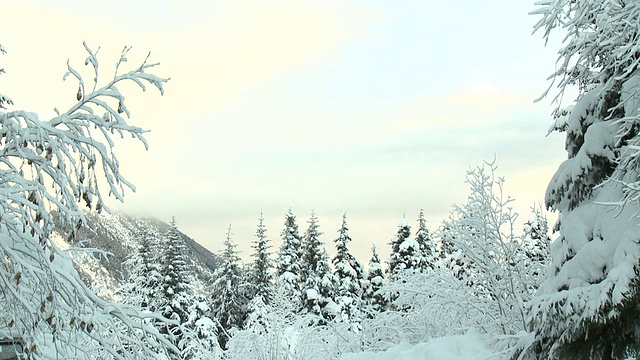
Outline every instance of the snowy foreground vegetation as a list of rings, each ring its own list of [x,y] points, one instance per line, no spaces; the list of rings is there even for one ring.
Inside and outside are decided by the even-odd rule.
[[[128,81],[144,89],[150,85],[162,91],[167,80],[148,73],[158,64],[147,63],[124,72],[128,47],[123,50],[113,78],[100,78],[97,54],[86,45],[89,82],[69,63],[66,78],[78,82],[75,105],[46,121],[33,112],[6,109],[14,104],[8,96],[0,95],[0,266],[0,336],[15,341],[20,357],[38,359],[334,359],[416,358],[477,359],[620,359],[639,356],[640,291],[639,172],[640,150],[640,2],[628,0],[542,0],[534,13],[541,18],[535,28],[547,38],[556,32],[566,36],[552,80],[559,86],[558,100],[570,86],[580,94],[571,106],[556,108],[552,131],[565,132],[567,157],[551,181],[546,194],[546,207],[558,212],[557,238],[550,246],[546,221],[536,210],[522,230],[518,228],[493,162],[469,170],[466,176],[470,191],[466,203],[456,206],[438,228],[430,232],[421,213],[413,227],[403,218],[391,243],[391,256],[384,264],[374,248],[367,268],[352,255],[346,215],[334,239],[334,257],[330,257],[321,238],[319,220],[312,213],[303,234],[291,209],[285,216],[281,247],[272,258],[269,236],[260,217],[254,245],[254,262],[242,267],[229,228],[220,266],[211,285],[194,281],[174,220],[165,235],[141,229],[138,249],[127,260],[128,279],[119,290],[120,301],[105,301],[83,282],[68,253],[51,240],[54,227],[61,227],[71,238],[85,219],[80,204],[98,212],[108,210],[103,200],[104,189],[119,200],[131,185],[121,174],[113,149],[114,137],[133,137],[146,145],[142,130],[127,123],[130,115],[119,87]]]

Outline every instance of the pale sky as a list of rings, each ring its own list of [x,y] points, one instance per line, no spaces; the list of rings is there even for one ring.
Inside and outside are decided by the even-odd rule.
[[[513,206],[525,220],[533,203],[542,201],[548,181],[565,156],[561,134],[545,136],[551,123],[552,99],[533,102],[550,84],[545,79],[553,72],[558,43],[545,47],[540,34],[531,35],[536,18],[527,14],[535,8],[532,1],[495,0],[490,2],[413,0],[399,1],[302,0],[158,1],[4,0],[0,6],[0,41],[8,51],[0,60],[7,73],[0,77],[1,92],[13,97],[15,108],[36,111],[43,118],[52,117],[54,105],[63,110],[75,101],[77,83],[62,80],[68,60],[89,77],[82,40],[99,52],[104,79],[113,75],[113,65],[124,45],[133,45],[128,66],[137,66],[150,50],[152,60],[161,62],[155,74],[171,78],[162,97],[151,89],[143,94],[135,88],[126,89],[131,123],[149,130],[150,151],[131,141],[116,146],[123,172],[138,189],[125,195],[125,204],[111,203],[112,208],[168,221],[174,214],[181,230],[214,252],[220,250],[230,222],[243,257],[248,260],[260,210],[264,211],[268,233],[277,252],[285,213],[291,206],[303,233],[312,208],[316,210],[330,255],[343,212],[347,212],[354,253],[367,264],[372,242],[377,245],[384,259],[403,213],[413,226],[422,207],[432,230],[447,216],[453,203],[463,204],[468,193],[463,177],[467,168],[496,157],[500,174],[506,178],[506,192],[517,200]]]

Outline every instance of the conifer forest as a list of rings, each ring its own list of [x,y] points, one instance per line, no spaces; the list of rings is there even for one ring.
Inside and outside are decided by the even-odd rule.
[[[151,54],[134,63],[136,49],[126,45],[113,63],[91,40],[80,44],[84,58],[70,58],[63,68],[65,89],[71,84],[73,103],[55,108],[51,116],[23,107],[3,85],[0,99],[0,359],[258,359],[271,360],[318,359],[366,360],[379,359],[640,359],[640,2],[632,0],[541,0],[532,5],[533,35],[553,45],[560,36],[555,67],[540,98],[553,101],[554,108],[547,120],[551,133],[564,137],[565,149],[552,149],[565,157],[539,196],[545,202],[517,214],[497,157],[471,165],[459,177],[466,187],[441,222],[427,221],[428,202],[419,213],[397,213],[397,226],[385,229],[386,248],[358,236],[350,224],[362,214],[347,210],[337,219],[324,219],[315,212],[297,213],[296,206],[280,209],[278,227],[265,220],[267,213],[256,204],[253,237],[237,236],[231,223],[224,233],[214,234],[221,250],[214,254],[183,232],[179,215],[163,221],[119,213],[113,206],[137,189],[120,161],[128,156],[120,144],[138,142],[153,155],[154,149],[146,139],[153,135],[137,124],[134,103],[152,93],[164,94],[176,83]],[[189,128],[186,119],[157,119],[174,123],[172,132],[200,132]],[[157,183],[184,169],[168,160]],[[12,54],[10,45],[0,44],[0,64]],[[211,71],[193,55],[193,66],[203,72]],[[192,144],[160,144],[181,152]],[[214,155],[184,150],[191,157]],[[250,245],[251,253],[239,251],[239,244]],[[12,70],[0,68],[0,82]],[[355,249],[371,249],[363,259]],[[324,225],[329,220],[340,223],[339,227]],[[175,192],[190,184],[174,185]],[[198,96],[195,88],[184,96]]]

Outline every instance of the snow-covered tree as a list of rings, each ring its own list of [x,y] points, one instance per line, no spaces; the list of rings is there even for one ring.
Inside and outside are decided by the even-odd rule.
[[[240,259],[236,246],[232,241],[232,235],[231,226],[229,226],[224,244],[225,247],[220,255],[222,265],[215,273],[216,280],[213,283],[211,296],[212,300],[212,316],[219,321],[222,328],[219,334],[220,345],[224,348],[228,338],[229,331],[242,328],[245,321],[247,300],[245,296],[245,285],[243,279],[242,269],[239,267]]]
[[[421,261],[419,244],[416,241],[411,235],[411,228],[407,221],[406,217],[403,216],[402,220],[400,221],[396,235],[389,244],[391,247],[390,257],[387,263],[388,263],[387,272],[391,278],[401,271],[410,269],[413,270],[418,270]]]
[[[218,340],[219,329],[220,325],[216,320],[210,318],[211,309],[205,296],[201,294],[193,294],[190,305],[188,308],[188,319],[182,324],[181,328],[184,335],[179,346],[181,350],[182,359],[203,360],[223,359],[223,351],[220,346]]]
[[[191,297],[192,293],[190,284],[192,279],[192,275],[189,265],[186,260],[186,245],[180,233],[177,228],[175,218],[172,218],[163,243],[162,260],[163,262],[161,270],[162,279],[161,288],[161,299],[159,299],[159,310],[166,318],[174,320],[177,324],[169,324],[164,330],[169,338],[174,344],[179,345],[184,339],[184,334],[179,325],[187,321],[189,314],[188,308],[192,303]]]
[[[522,267],[514,266],[521,251],[518,239],[514,232],[514,222],[518,215],[512,212],[510,204],[513,200],[503,193],[504,180],[495,174],[497,167],[494,161],[469,170],[465,178],[471,190],[466,203],[461,206],[455,205],[448,218],[443,223],[443,232],[439,235],[449,241],[464,264],[464,276],[452,274],[472,289],[475,296],[481,299],[489,299],[492,305],[486,310],[491,312],[493,331],[505,335],[514,334],[525,329],[524,303],[528,295],[523,279]]]
[[[42,119],[37,113],[21,110],[6,110],[14,106],[14,100],[0,93],[0,250],[3,259],[0,268],[0,325],[5,335],[20,339],[24,343],[25,355],[34,358],[143,358],[161,355],[168,344],[156,330],[140,319],[154,314],[139,313],[135,308],[105,301],[100,298],[82,281],[69,256],[52,241],[50,236],[55,225],[60,225],[71,237],[85,220],[80,203],[96,211],[107,210],[104,200],[105,192],[122,202],[125,190],[134,186],[121,174],[114,146],[114,137],[133,137],[146,145],[142,129],[127,124],[130,114],[125,102],[125,96],[118,90],[127,88],[126,83],[135,83],[143,89],[150,84],[162,92],[166,80],[149,73],[157,64],[145,62],[129,71],[123,71],[129,47],[124,49],[110,78],[101,77],[97,53],[84,44],[88,56],[85,61],[91,80],[85,83],[85,76],[68,62],[65,78],[78,83],[78,90],[71,95],[75,101],[68,109],[54,109],[55,115],[50,119]],[[0,45],[0,53],[5,54],[5,48]]]
[[[298,305],[292,302],[291,293],[277,281],[269,297],[271,300],[269,304],[265,304],[259,296],[255,298],[250,302],[251,311],[248,316],[245,329],[235,334],[228,342],[228,354],[230,359],[281,359],[294,358],[292,354],[293,340],[290,328],[298,319]]]
[[[163,314],[167,317],[182,322],[186,321],[188,314],[187,307],[191,304],[188,300],[191,288],[189,284],[192,273],[186,260],[186,245],[180,233],[177,228],[175,218],[172,218],[166,235],[164,240],[162,258],[163,262],[161,271],[162,275],[162,288],[164,304]]]
[[[323,244],[320,239],[321,232],[319,230],[318,218],[313,210],[310,217],[311,218],[307,221],[308,227],[302,241],[302,254],[300,266],[301,268],[301,281],[303,285],[310,277],[314,277],[318,262],[321,260],[322,254],[321,249]]]
[[[459,280],[472,284],[474,276],[473,269],[474,265],[473,260],[465,256],[460,248],[456,245],[455,236],[456,236],[449,226],[443,225],[438,229],[437,238],[439,239],[440,249],[437,264],[438,269],[449,272],[452,275]]]
[[[261,213],[256,233],[256,239],[252,246],[254,250],[253,254],[254,260],[251,268],[252,272],[250,283],[252,287],[252,298],[256,296],[262,297],[263,301],[268,303],[269,299],[269,294],[271,290],[275,276],[273,270],[274,266],[269,249],[271,248],[270,241],[265,234],[267,230],[264,221],[263,214]]]
[[[363,298],[368,307],[367,311],[375,314],[385,310],[387,306],[388,301],[384,294],[379,291],[385,283],[385,279],[381,264],[381,260],[374,244],[371,249],[372,253],[372,256],[369,262],[369,267],[365,284]]]
[[[360,317],[361,309],[361,303],[363,292],[364,272],[364,268],[362,264],[350,251],[347,244],[352,240],[349,236],[345,213],[343,216],[342,224],[338,232],[338,237],[334,240],[336,248],[336,254],[332,261],[334,268],[334,274],[337,282],[336,287],[336,296],[335,300],[339,307],[339,314],[345,320],[350,320]]]
[[[418,256],[419,260],[418,271],[425,271],[428,269],[434,269],[437,262],[436,247],[426,223],[423,210],[421,210],[418,219],[418,229],[415,236],[415,239],[419,247],[419,251]]]
[[[335,304],[333,300],[335,293],[335,279],[329,265],[329,257],[320,238],[322,234],[319,230],[318,220],[314,212],[312,212],[305,235],[303,242],[302,272],[304,281],[302,288],[302,303],[307,313],[318,315],[324,319],[335,316]]]
[[[124,263],[126,269],[128,273],[127,278],[122,287],[118,290],[121,295],[125,297],[124,302],[131,304],[143,310],[156,311],[160,310],[158,300],[162,298],[161,286],[163,283],[161,272],[162,270],[157,247],[159,239],[158,235],[146,223],[140,222],[138,225],[138,242],[136,251],[131,254]]]
[[[546,39],[556,33],[564,37],[564,46],[559,49],[557,70],[552,76],[558,83],[560,99],[567,88],[578,89],[579,95],[572,106],[557,109],[552,130],[566,133],[565,147],[569,158],[562,163],[549,184],[546,195],[546,206],[559,212],[559,236],[551,246],[552,263],[549,278],[541,287],[531,306],[531,323],[536,335],[535,344],[528,353],[534,357],[583,358],[623,358],[637,355],[640,349],[638,306],[640,299],[640,253],[638,249],[640,216],[638,209],[640,177],[637,170],[640,162],[639,101],[640,79],[638,49],[640,7],[636,1],[587,0],[583,1],[549,0],[541,2],[534,13],[541,17],[534,29],[543,32]]]
[[[550,240],[547,220],[540,209],[534,207],[532,210],[534,216],[524,224],[523,234],[521,240],[521,244],[523,260],[527,265],[526,269],[523,269],[527,277],[526,283],[529,287],[532,296],[539,286],[548,274],[548,270],[550,258]]]
[[[282,242],[276,262],[276,274],[278,283],[285,288],[294,302],[301,307],[301,290],[300,286],[301,276],[301,259],[303,255],[303,251],[301,238],[299,234],[298,226],[296,222],[296,218],[291,209],[289,209],[285,216],[284,228],[281,234]]]

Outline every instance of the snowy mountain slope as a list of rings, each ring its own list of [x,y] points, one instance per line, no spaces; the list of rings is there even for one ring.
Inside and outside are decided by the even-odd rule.
[[[147,227],[157,234],[160,243],[169,228],[168,224],[159,220],[151,218],[141,218],[122,213],[110,214],[92,214],[86,214],[87,224],[79,229],[71,244],[64,240],[68,237],[60,231],[53,232],[52,238],[59,247],[64,249],[75,248],[97,249],[107,253],[107,256],[92,257],[83,252],[72,252],[72,256],[77,262],[77,267],[84,280],[102,296],[106,298],[112,298],[114,292],[126,274],[123,265],[128,255],[135,251],[138,244],[138,233],[142,227]],[[205,284],[211,284],[213,273],[219,263],[218,257],[181,232],[180,234],[188,252],[187,259],[191,261],[192,268],[198,279]]]

